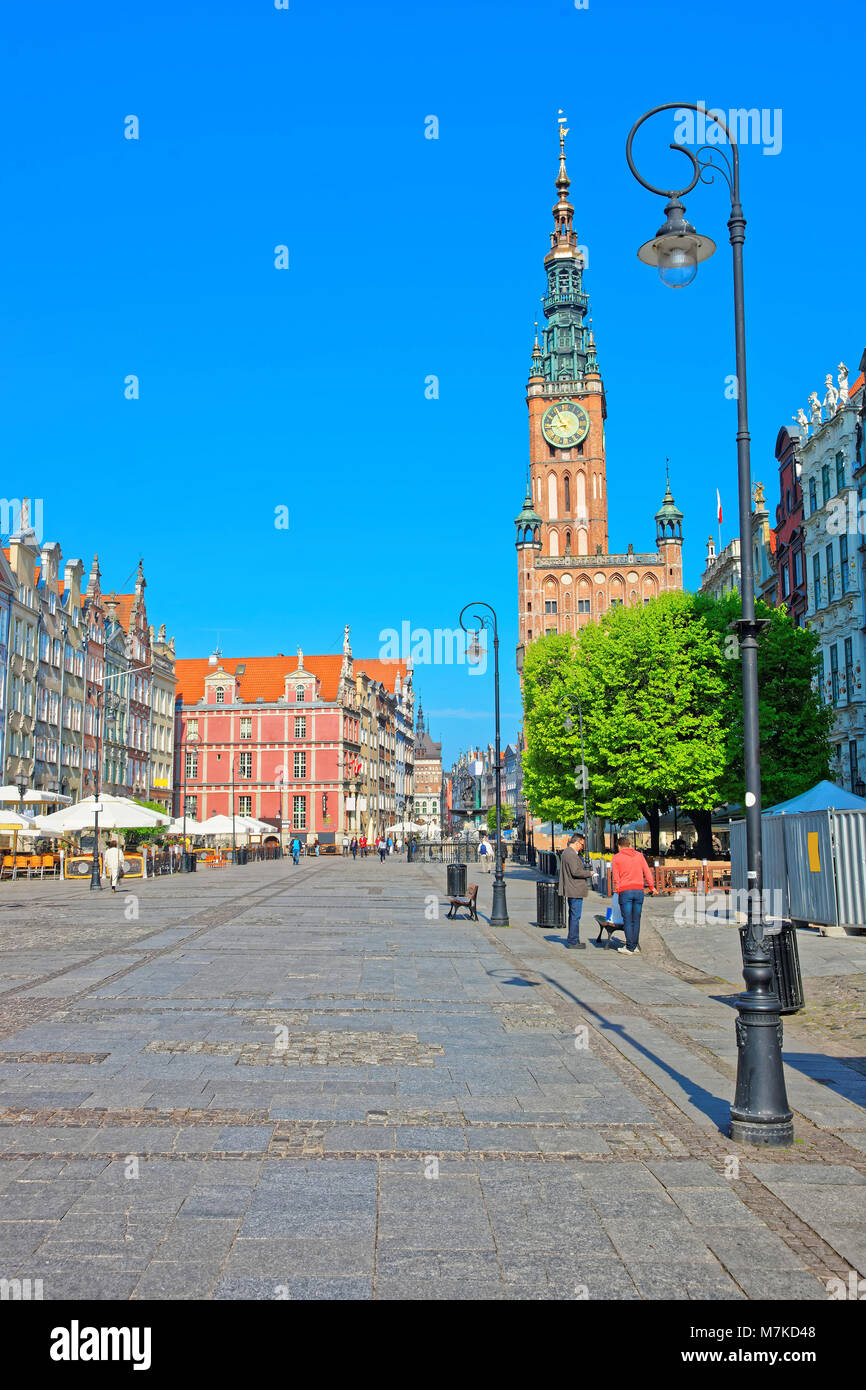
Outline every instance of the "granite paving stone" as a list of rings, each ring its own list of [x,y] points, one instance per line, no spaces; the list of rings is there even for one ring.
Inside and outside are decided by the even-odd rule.
[[[787,1071],[800,1147],[765,1155],[733,1144],[726,1132],[736,1059],[732,1012],[718,981],[739,987],[737,938],[727,927],[679,929],[669,901],[647,904],[646,952],[629,962],[603,949],[564,953],[560,934],[535,931],[535,873],[508,863],[510,931],[423,919],[425,896],[443,894],[443,866],[319,857],[296,868],[285,861],[227,867],[221,874],[160,877],[140,885],[140,920],[127,924],[112,904],[74,884],[29,880],[0,914],[0,1277],[44,1277],[46,1298],[222,1300],[728,1300],[826,1297],[826,1279],[851,1268],[866,1277],[866,1083],[853,1058],[819,1050],[819,1010],[806,1034],[785,1023]],[[864,943],[810,940],[805,945],[816,979],[856,981],[864,970]]]

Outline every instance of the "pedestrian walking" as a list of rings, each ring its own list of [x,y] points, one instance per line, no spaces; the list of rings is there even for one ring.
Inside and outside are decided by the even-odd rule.
[[[297,866],[299,864],[301,849],[300,841],[297,836],[291,841],[291,851],[293,863]]]
[[[377,848],[379,853],[380,861],[384,864],[387,852],[387,843],[384,838],[380,836],[377,841]]]
[[[481,839],[479,846],[479,856],[485,871],[489,874],[492,870],[493,852],[492,847],[485,834]]]
[[[618,952],[631,956],[640,952],[639,940],[641,916],[645,886],[652,895],[657,891],[644,856],[632,848],[628,835],[619,835],[617,839],[617,851],[611,862],[613,888],[619,899],[626,939],[625,945],[618,948]]]
[[[366,835],[361,835],[359,842],[359,847],[362,859],[367,857],[368,847],[368,843]]]
[[[123,853],[120,849],[116,840],[112,840],[103,855],[103,876],[109,877],[112,892],[116,892],[118,882],[123,874]]]
[[[561,855],[558,888],[560,895],[565,898],[568,904],[568,932],[564,945],[570,949],[586,949],[585,944],[579,941],[579,932],[583,901],[588,892],[592,871],[584,859],[585,840],[583,836],[576,833],[571,836]]]
[[[350,843],[350,851],[354,862],[356,860],[358,851],[358,838],[353,836]]]

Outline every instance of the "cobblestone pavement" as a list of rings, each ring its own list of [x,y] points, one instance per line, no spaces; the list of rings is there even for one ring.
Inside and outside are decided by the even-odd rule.
[[[45,1299],[502,1298],[527,1299],[825,1299],[830,1276],[866,1275],[866,1077],[851,1059],[817,1045],[809,1024],[786,1028],[787,1075],[798,1135],[793,1150],[772,1153],[737,1146],[724,1136],[735,1065],[731,983],[682,958],[653,906],[641,957],[626,958],[591,942],[586,952],[565,952],[560,934],[536,929],[534,875],[512,868],[507,879],[512,929],[489,928],[490,879],[480,879],[480,922],[444,920],[444,867],[321,859],[295,867],[283,861],[155,881],[96,896],[77,883],[0,884],[0,1278],[42,1279]],[[601,904],[589,899],[587,926]]]

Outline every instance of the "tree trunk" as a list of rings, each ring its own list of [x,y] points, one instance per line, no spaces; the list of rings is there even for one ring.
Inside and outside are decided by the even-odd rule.
[[[651,807],[641,807],[650,830],[651,842],[650,852],[654,858],[658,858],[660,853],[660,807],[656,805]]]
[[[710,860],[715,857],[712,842],[712,812],[708,810],[697,810],[686,812],[692,822],[698,837],[697,858]]]

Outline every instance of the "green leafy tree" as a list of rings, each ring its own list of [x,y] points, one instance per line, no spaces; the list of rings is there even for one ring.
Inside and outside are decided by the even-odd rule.
[[[594,808],[620,824],[644,816],[650,825],[654,851],[658,849],[659,813],[676,797],[682,806],[712,809],[724,766],[724,738],[717,707],[724,690],[723,658],[711,632],[695,618],[691,597],[684,594],[669,594],[645,606],[612,609],[600,623],[587,626],[580,633],[578,651],[579,684],[582,688],[586,758]]]
[[[551,635],[528,648],[524,670],[527,751],[524,758],[524,789],[534,812],[570,825],[582,822],[581,762],[587,767],[587,809],[620,823],[646,816],[657,847],[659,811],[676,795],[683,804],[712,806],[724,763],[724,741],[716,708],[724,690],[723,657],[713,636],[703,624],[695,622],[690,599],[684,594],[667,595],[646,606],[612,609],[600,622],[587,625],[576,638]],[[583,760],[581,756],[579,705],[583,713]]]
[[[151,828],[132,828],[123,832],[123,836],[125,847],[131,850],[142,844],[160,843],[165,835],[165,827],[158,826]],[[135,797],[136,804],[165,815],[165,806],[157,801],[147,801]]]
[[[508,803],[502,802],[500,809],[500,823],[503,831],[508,829],[512,826],[514,819],[514,812],[512,806]],[[488,831],[495,836],[496,828],[496,810],[495,805],[487,810],[486,820]]]
[[[830,775],[833,708],[822,704],[818,687],[822,674],[819,637],[813,630],[795,627],[787,611],[756,602],[756,616],[770,622],[758,641],[758,681],[762,806],[767,807],[796,796]],[[725,775],[719,786],[719,801],[744,805],[744,740],[742,706],[742,663],[737,635],[729,631],[730,624],[742,617],[740,596],[731,592],[718,601],[698,594],[694,600],[696,616],[713,632],[724,657],[725,687],[722,714],[726,737]]]

